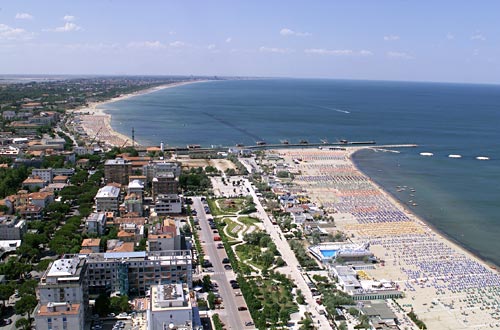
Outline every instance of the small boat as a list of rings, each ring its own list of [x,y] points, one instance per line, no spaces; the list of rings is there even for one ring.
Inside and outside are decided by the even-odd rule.
[[[301,140],[300,140],[299,144],[308,144],[308,141],[303,139]]]
[[[485,156],[479,156],[475,158],[478,160],[490,160],[490,158]]]
[[[244,144],[242,144],[238,143],[237,145],[236,143],[236,147],[244,147]]]
[[[462,158],[462,156],[457,154],[451,154],[447,156],[450,158],[458,158],[456,159],[461,158]]]
[[[345,139],[341,139],[339,142],[343,144],[347,144],[348,142],[349,141]]]
[[[281,144],[283,144],[288,145],[289,143],[289,141],[285,139],[286,140],[280,140]]]
[[[266,142],[264,141],[257,141],[256,144],[259,145],[266,145]]]
[[[435,155],[433,153],[427,152],[421,152],[420,154],[421,156],[425,156],[429,157]]]

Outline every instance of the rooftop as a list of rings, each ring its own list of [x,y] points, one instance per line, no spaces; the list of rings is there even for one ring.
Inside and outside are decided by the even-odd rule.
[[[111,185],[108,185],[101,188],[96,195],[96,198],[104,198],[111,197],[116,198],[118,197],[120,193],[120,189],[116,187]]]
[[[57,260],[53,262],[51,267],[47,274],[48,277],[72,276],[77,275],[78,267],[80,260],[77,256],[72,258],[66,258]]]
[[[129,162],[121,158],[118,158],[114,159],[106,160],[105,165],[111,165],[109,166],[118,165],[122,165],[129,164]]]
[[[98,238],[87,238],[89,239],[84,239],[81,245],[82,247],[86,247],[99,246],[101,240]]]

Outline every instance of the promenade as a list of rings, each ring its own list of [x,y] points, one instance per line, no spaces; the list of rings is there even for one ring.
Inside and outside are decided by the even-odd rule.
[[[306,301],[306,311],[310,313],[314,322],[318,329],[332,329],[328,321],[324,315],[319,314],[315,307],[317,304],[301,272],[299,263],[294,253],[291,249],[287,241],[280,235],[281,231],[277,225],[273,225],[271,221],[249,181],[245,178],[244,185],[249,191],[252,197],[256,207],[258,216],[263,222],[264,227],[267,233],[269,233],[278,250],[281,254],[283,258],[287,262],[287,266],[280,268],[280,272],[286,275],[288,275],[302,292]]]

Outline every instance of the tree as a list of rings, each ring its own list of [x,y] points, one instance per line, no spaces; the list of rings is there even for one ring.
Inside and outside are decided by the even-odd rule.
[[[95,310],[100,316],[104,316],[108,314],[110,310],[110,300],[108,295],[106,294],[100,294],[95,301]]]
[[[3,304],[4,306],[5,304],[5,300],[9,299],[9,297],[13,294],[15,290],[13,286],[7,283],[4,283],[0,284],[0,300],[2,300]]]
[[[14,307],[16,314],[21,315],[25,314],[26,312],[28,315],[28,320],[30,325],[31,323],[31,313],[33,310],[37,305],[37,300],[35,296],[30,294],[26,294],[28,295],[24,295],[16,302]]]
[[[29,320],[25,318],[19,318],[15,323],[16,328],[19,328],[23,330],[30,330],[31,328],[31,324],[30,320]]]
[[[213,292],[210,292],[207,297],[207,299],[208,305],[210,309],[215,309],[216,296],[215,295]]]
[[[128,296],[126,295],[122,295],[124,296],[112,297],[110,299],[110,310],[116,313],[127,312],[127,313],[131,311],[131,307],[129,303],[128,302]]]
[[[203,289],[204,291],[208,291],[210,290],[212,285],[211,281],[211,277],[209,275],[205,275],[204,277],[203,275],[202,282]]]

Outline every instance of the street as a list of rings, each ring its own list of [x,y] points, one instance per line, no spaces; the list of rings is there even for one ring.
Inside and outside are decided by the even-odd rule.
[[[251,317],[248,311],[238,311],[238,307],[246,306],[246,302],[242,296],[235,296],[235,292],[240,290],[233,290],[228,281],[236,278],[233,270],[225,270],[221,260],[227,256],[224,249],[217,249],[218,242],[214,242],[214,234],[209,225],[207,219],[203,204],[200,197],[193,197],[193,203],[192,208],[196,210],[199,221],[199,225],[201,226],[200,239],[206,243],[203,244],[206,256],[213,265],[214,273],[207,273],[219,286],[219,293],[223,300],[224,310],[217,310],[223,321],[226,325],[228,329],[243,329],[245,322],[252,321]]]

